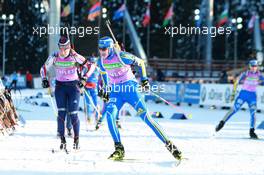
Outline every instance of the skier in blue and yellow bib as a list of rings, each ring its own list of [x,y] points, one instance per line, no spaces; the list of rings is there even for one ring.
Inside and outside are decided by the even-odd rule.
[[[107,117],[108,126],[112,137],[115,144],[115,151],[110,155],[109,159],[118,160],[122,160],[125,154],[124,146],[121,142],[121,139],[119,131],[116,125],[116,118],[119,114],[119,111],[125,103],[129,103],[136,110],[138,115],[150,128],[163,143],[176,159],[181,160],[181,153],[173,143],[169,139],[164,133],[161,128],[158,124],[149,114],[144,100],[141,95],[138,91],[138,83],[131,69],[130,65],[137,65],[141,79],[141,86],[145,89],[149,89],[149,83],[147,77],[144,61],[129,53],[120,51],[117,44],[115,46],[112,38],[108,37],[104,37],[99,40],[99,45],[100,59],[98,62],[98,66],[102,74],[104,82],[104,86],[100,93],[106,103],[105,110],[103,115]]]

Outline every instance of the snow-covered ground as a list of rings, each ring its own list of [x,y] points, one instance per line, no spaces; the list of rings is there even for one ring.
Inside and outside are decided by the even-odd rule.
[[[165,119],[157,119],[159,123],[174,143],[182,150],[183,154],[186,159],[176,168],[175,161],[165,147],[145,124],[137,117],[130,117],[126,116],[122,117],[121,122],[123,128],[121,131],[122,141],[125,147],[127,159],[134,159],[121,162],[108,161],[107,157],[112,153],[114,146],[108,130],[106,122],[100,130],[93,132],[87,132],[83,113],[80,111],[81,127],[80,143],[81,149],[78,153],[71,153],[68,155],[61,153],[52,154],[50,149],[59,147],[59,141],[56,137],[56,118],[51,107],[46,107],[34,106],[23,101],[24,97],[34,96],[39,92],[45,92],[45,90],[24,90],[21,94],[16,93],[15,103],[17,106],[19,114],[23,116],[26,120],[26,124],[24,128],[20,126],[13,136],[0,136],[0,174],[45,174],[49,175],[54,174],[109,174],[113,175],[124,174],[149,174],[153,175],[160,174],[164,175],[175,174],[179,175],[184,174],[191,175],[195,174],[206,175],[219,174],[228,175],[255,174],[264,175],[264,134],[263,130],[256,130],[261,140],[252,140],[248,139],[249,120],[249,111],[242,111],[237,114],[229,121],[221,132],[213,136],[214,127],[227,111],[225,110],[213,110],[206,108],[200,108],[196,106],[180,106],[179,108],[188,114],[192,114],[192,119],[186,120],[173,120],[169,118],[176,110],[166,105],[148,102],[149,111],[160,111],[165,117]],[[45,97],[42,99],[32,99],[29,101],[46,102],[50,103],[50,98]],[[258,123],[264,120],[263,113],[257,113],[258,119]],[[73,141],[71,138],[67,138],[68,145],[71,146]]]

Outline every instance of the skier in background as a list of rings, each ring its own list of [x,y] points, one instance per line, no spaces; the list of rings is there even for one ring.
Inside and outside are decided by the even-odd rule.
[[[85,86],[85,91],[88,93],[84,93],[85,97],[86,108],[87,116],[87,120],[90,124],[91,120],[91,118],[95,110],[96,114],[95,115],[95,119],[96,123],[98,121],[98,117],[100,116],[94,108],[92,104],[93,103],[96,108],[97,106],[97,108],[99,112],[98,99],[97,101],[98,90],[99,72],[98,68],[96,68],[91,75],[87,80]],[[96,66],[97,59],[96,57],[93,57],[89,58],[89,60],[90,62],[95,64]],[[89,96],[89,97],[87,96],[88,94]],[[93,101],[90,101],[91,100]]]
[[[143,88],[147,89],[149,88],[149,84],[146,73],[145,64],[143,60],[138,58],[131,54],[126,52],[120,51],[118,44],[114,44],[112,38],[108,37],[104,37],[99,40],[99,46],[100,58],[98,62],[98,67],[100,68],[103,78],[104,86],[101,90],[101,95],[106,103],[104,115],[107,117],[108,127],[114,142],[115,146],[115,150],[109,157],[109,159],[116,160],[121,160],[125,157],[125,152],[123,144],[122,145],[120,134],[115,122],[117,114],[119,116],[119,111],[125,103],[128,103],[136,109],[137,113],[144,122],[150,127],[160,140],[161,140],[176,159],[181,160],[182,158],[181,153],[173,143],[169,139],[164,133],[161,128],[158,124],[149,114],[144,101],[137,89],[138,87],[138,83],[131,69],[130,65],[136,65],[139,69],[142,85]],[[114,89],[119,86],[119,90]]]
[[[71,48],[70,41],[67,37],[62,36],[59,41],[58,45],[60,50],[49,56],[45,63],[41,68],[40,72],[42,79],[42,86],[47,89],[50,85],[47,76],[47,72],[53,65],[56,71],[56,77],[55,96],[58,112],[58,116],[57,120],[58,124],[58,130],[60,134],[61,140],[60,149],[66,149],[66,140],[64,135],[65,129],[65,125],[66,111],[71,118],[71,122],[73,127],[74,133],[74,140],[73,149],[79,149],[79,140],[80,122],[78,116],[78,111],[80,95],[80,90],[85,84],[86,80],[90,75],[89,70],[84,77],[79,77],[78,71],[79,67],[87,67],[91,64],[86,59]]]
[[[248,104],[250,113],[250,128],[249,132],[250,138],[257,139],[259,138],[255,132],[256,113],[257,105],[257,101],[256,103],[257,97],[256,90],[258,85],[263,85],[264,83],[264,77],[262,73],[258,70],[258,61],[256,60],[252,60],[250,61],[249,62],[249,70],[242,72],[238,78],[235,82],[233,88],[233,92],[231,96],[231,101],[233,101],[237,90],[237,86],[238,84],[242,84],[242,88],[239,94],[235,100],[234,106],[233,107],[225,116],[219,123],[216,127],[216,132],[220,131],[224,126],[227,121],[240,109],[245,102]]]
[[[18,75],[16,71],[14,71],[11,75],[11,83],[9,87],[9,89],[14,89],[14,92],[16,92],[17,88]]]

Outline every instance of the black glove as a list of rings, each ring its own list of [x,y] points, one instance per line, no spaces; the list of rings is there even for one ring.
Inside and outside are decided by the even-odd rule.
[[[150,85],[148,79],[144,80],[142,80],[141,83],[142,88],[145,90],[149,90],[150,89]]]
[[[45,88],[46,88],[50,87],[49,81],[47,79],[43,79],[42,82],[42,87]]]
[[[86,82],[87,79],[83,77],[81,78],[80,79],[78,83],[78,85],[81,89],[82,88],[85,86]]]
[[[111,89],[111,87],[104,87],[106,88],[101,88],[99,91],[98,96],[102,98],[104,102],[108,102],[109,100]]]

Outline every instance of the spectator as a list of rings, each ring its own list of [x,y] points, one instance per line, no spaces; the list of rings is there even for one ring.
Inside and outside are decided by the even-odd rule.
[[[221,76],[219,80],[219,83],[224,84],[228,83],[228,76],[226,71],[224,71],[226,70],[222,71]]]
[[[157,81],[164,81],[165,79],[164,73],[163,73],[161,69],[157,69]]]
[[[33,85],[32,83],[33,79],[32,75],[28,70],[26,73],[26,84],[27,88],[33,88],[32,84]]]

